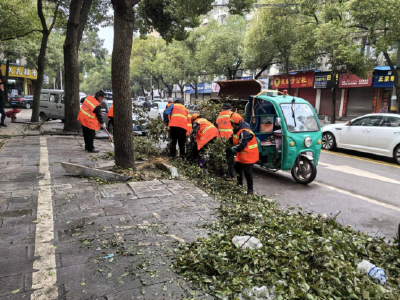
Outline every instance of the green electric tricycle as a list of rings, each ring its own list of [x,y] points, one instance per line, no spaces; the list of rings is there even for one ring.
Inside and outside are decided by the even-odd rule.
[[[292,176],[298,183],[307,184],[313,181],[316,177],[317,171],[316,167],[320,156],[321,150],[322,137],[320,124],[315,110],[309,102],[301,98],[286,95],[286,90],[282,93],[274,90],[269,90],[261,91],[261,84],[255,80],[246,80],[244,81],[230,81],[218,82],[221,88],[220,95],[229,96],[230,100],[237,98],[237,101],[247,93],[243,92],[247,89],[259,92],[249,96],[245,111],[245,116],[246,122],[250,124],[251,129],[257,137],[260,156],[259,165],[264,168],[273,171],[291,171]]]

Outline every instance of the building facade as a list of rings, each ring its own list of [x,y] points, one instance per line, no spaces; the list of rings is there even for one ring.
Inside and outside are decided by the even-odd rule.
[[[37,70],[24,67],[24,66],[16,64],[10,64],[8,70],[6,70],[6,65],[1,63],[1,71],[4,77],[8,72],[8,87],[10,96],[21,95],[33,95],[35,90],[35,86],[37,78]]]

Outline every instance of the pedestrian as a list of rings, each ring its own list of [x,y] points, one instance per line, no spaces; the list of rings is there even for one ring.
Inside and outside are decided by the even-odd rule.
[[[143,105],[144,111],[150,111],[152,105],[151,104],[147,97],[146,97],[144,102]]]
[[[178,142],[179,148],[179,153],[182,158],[185,156],[185,152],[186,134],[188,130],[187,117],[189,113],[187,109],[183,106],[179,100],[176,100],[173,105],[172,105],[166,110],[165,114],[168,115],[169,122],[168,124],[170,131],[171,141],[170,156],[175,159],[176,155],[176,145]]]
[[[379,113],[388,113],[388,104],[387,102],[383,102],[383,104],[381,110],[380,109]]]
[[[3,83],[0,83],[0,109],[1,119],[0,126],[7,127],[6,123],[5,125],[4,122],[6,117],[5,106],[5,97],[6,97],[4,93],[4,87]]]
[[[236,154],[236,162],[234,167],[237,175],[237,179],[238,185],[243,185],[243,171],[247,182],[247,197],[251,197],[253,194],[253,179],[252,172],[254,165],[259,159],[259,153],[257,140],[254,133],[250,129],[250,125],[243,121],[242,117],[237,113],[232,113],[230,119],[233,129],[233,134],[229,141],[234,145],[230,148],[232,153]]]
[[[204,166],[204,161],[200,162],[201,158],[200,153],[204,151],[209,143],[220,137],[218,130],[211,122],[204,118],[202,118],[195,112],[192,116],[192,126],[191,141],[196,141],[196,145],[193,152],[195,157],[197,157],[199,162],[199,166]]]
[[[91,153],[97,153],[100,151],[96,149],[94,147],[95,130],[99,130],[101,125],[106,130],[106,126],[103,120],[101,110],[101,106],[100,102],[103,101],[105,95],[103,91],[100,91],[95,94],[95,97],[88,95],[84,100],[77,118],[82,125],[82,129],[84,137],[85,145],[85,150]]]
[[[107,116],[107,118],[111,121],[109,122],[113,122],[113,105],[112,103],[111,107],[110,107],[108,112],[106,116]]]
[[[217,118],[216,123],[221,137],[228,139],[232,136],[233,132],[233,128],[230,121],[230,117],[232,113],[232,106],[230,103],[226,103],[222,105],[222,110]],[[234,177],[234,168],[233,166],[234,162],[234,158],[233,154],[229,151],[227,151],[226,154],[227,164],[228,164],[226,172],[226,177],[225,177],[227,181],[231,181],[235,180]]]

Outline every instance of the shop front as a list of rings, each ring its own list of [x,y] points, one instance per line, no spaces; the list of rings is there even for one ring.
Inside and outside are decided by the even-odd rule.
[[[289,74],[289,78],[288,80],[287,75],[277,75],[273,77],[273,83],[272,88],[277,89],[282,92],[284,90],[288,90],[289,86],[289,80],[291,85],[291,91],[290,95],[302,98],[308,101],[315,109],[317,92],[314,88],[314,71],[309,72],[293,72]]]
[[[374,68],[373,88],[374,88],[373,108],[373,112],[377,113],[381,112],[385,113],[391,111],[396,111],[395,103],[391,106],[391,99],[393,94],[393,90],[394,82],[395,78],[389,66],[385,66],[379,67]]]
[[[316,111],[319,115],[330,116],[332,111],[332,90],[334,83],[331,72],[315,72],[314,87],[317,91]],[[340,109],[342,100],[343,93],[343,89],[336,88],[335,115],[338,116],[342,116]]]
[[[35,90],[35,85],[37,78],[37,73],[36,69],[30,69],[23,66],[18,65],[10,64],[8,71],[7,69],[8,75],[8,89],[11,97],[18,95],[33,95]],[[4,77],[6,73],[6,65],[1,63],[1,71]]]
[[[348,89],[347,98],[347,103],[344,103],[344,116],[351,117],[356,117],[371,113],[373,112],[374,89],[372,86],[373,81],[371,76],[365,79],[352,75],[344,74],[339,77],[339,88],[344,89]]]
[[[199,83],[197,86],[197,99],[195,99],[195,89],[190,85],[186,85],[185,88],[185,103],[196,104],[200,103],[205,100],[209,100],[211,97],[212,92],[213,94],[212,83]]]

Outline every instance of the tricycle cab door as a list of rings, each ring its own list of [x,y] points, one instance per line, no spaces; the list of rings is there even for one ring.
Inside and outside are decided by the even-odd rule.
[[[303,102],[295,103],[284,103],[280,104],[279,112],[283,115],[281,122],[282,132],[283,136],[282,141],[282,170],[287,171],[292,170],[298,156],[302,153],[306,153],[314,162],[316,166],[320,157],[322,136],[320,124],[315,111],[311,105],[302,101]]]

